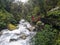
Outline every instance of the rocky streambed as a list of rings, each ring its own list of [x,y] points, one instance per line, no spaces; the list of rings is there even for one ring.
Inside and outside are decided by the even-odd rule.
[[[2,33],[2,35],[0,37],[0,45],[32,45],[31,38],[33,38],[33,36],[37,33],[33,31],[35,28],[36,27],[31,26],[29,22],[26,22],[23,18],[19,23],[17,27],[19,28],[16,29],[11,31],[7,29],[1,31]]]

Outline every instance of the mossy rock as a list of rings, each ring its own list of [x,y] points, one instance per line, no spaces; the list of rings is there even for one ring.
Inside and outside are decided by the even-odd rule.
[[[39,21],[35,24],[37,25],[41,25],[42,23],[43,22]]]
[[[11,31],[16,29],[17,27],[16,26],[12,24],[9,24],[7,25],[9,30],[11,30]]]

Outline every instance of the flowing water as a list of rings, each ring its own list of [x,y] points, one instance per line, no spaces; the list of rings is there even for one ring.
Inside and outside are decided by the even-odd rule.
[[[18,27],[18,28],[12,31],[11,31],[7,29],[6,29],[2,31],[2,35],[0,37],[0,45],[31,45],[31,39],[36,33],[37,32],[30,31],[26,28],[28,28],[32,27],[29,22],[26,22],[23,18],[19,23],[17,27]]]

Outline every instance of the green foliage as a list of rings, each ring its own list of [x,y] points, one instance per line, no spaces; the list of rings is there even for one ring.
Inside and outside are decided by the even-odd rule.
[[[60,10],[54,10],[56,11],[52,11],[48,12],[48,16],[51,15],[59,16],[60,12]]]
[[[58,5],[60,8],[60,0],[58,0],[57,6]]]
[[[7,23],[12,22],[13,22],[14,18],[13,18],[12,14],[9,13],[3,9],[0,9],[0,29],[6,27],[7,27]],[[15,21],[14,20],[14,22],[15,22]]]
[[[52,23],[58,26],[60,26],[60,10],[54,10],[56,11],[48,12],[48,16],[47,14],[48,18],[49,19],[50,19]]]
[[[56,43],[54,44],[59,45],[60,45],[60,30],[57,36]]]
[[[0,0],[0,8],[6,8],[7,7],[9,3],[13,2],[15,0]]]
[[[36,36],[33,38],[33,41],[36,43],[34,45],[60,45],[60,36],[57,37],[57,35],[59,35],[59,34],[57,34],[57,30],[53,28],[53,29],[51,25],[57,25],[57,26],[60,26],[60,10],[55,10],[56,11],[48,12],[50,10],[56,7],[56,6],[60,7],[60,0],[29,0],[29,2],[28,3],[26,3],[23,5],[23,3],[22,2],[18,2],[18,4],[17,3],[12,3],[14,0],[0,0],[0,29],[6,28],[8,23],[16,24],[21,18],[24,18],[30,22],[32,22],[31,17],[33,15],[37,19],[38,16],[40,16],[42,18],[42,17],[45,18],[46,15],[48,20],[50,21],[49,23],[53,23],[51,25],[45,25],[45,28],[43,24],[44,29],[41,29],[40,26],[42,24],[42,22],[37,22],[38,28],[39,30],[42,30],[40,32],[37,32]],[[16,27],[15,26],[13,26],[11,24],[9,24],[9,28],[13,30],[13,29],[16,29]],[[20,4],[18,5],[18,4]],[[48,13],[47,12],[48,12]],[[46,20],[45,20],[46,21]],[[47,21],[48,22],[48,21]],[[42,27],[42,26],[41,26]],[[57,39],[56,39],[57,38]]]
[[[35,7],[33,10],[32,15],[38,15],[36,14],[40,13],[40,11],[39,7]]]
[[[49,10],[57,6],[58,0],[47,0],[46,2],[47,6],[47,10]]]
[[[26,18],[27,21],[31,22],[32,20],[31,19],[31,15],[27,15]]]
[[[57,30],[52,28],[50,25],[45,25],[44,29],[40,32],[37,32],[36,36],[35,37],[34,39],[33,37],[33,41],[35,41],[35,44],[33,45],[54,45],[55,41],[55,37],[57,33]]]

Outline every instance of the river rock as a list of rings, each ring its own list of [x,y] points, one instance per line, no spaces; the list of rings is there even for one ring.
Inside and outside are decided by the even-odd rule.
[[[33,27],[27,28],[29,31],[32,31],[36,28],[32,26]]]
[[[27,36],[24,34],[22,34],[21,33],[20,38],[25,40]]]
[[[17,41],[17,39],[10,39],[10,42],[15,41]]]
[[[0,32],[0,37],[2,34],[2,32]]]

